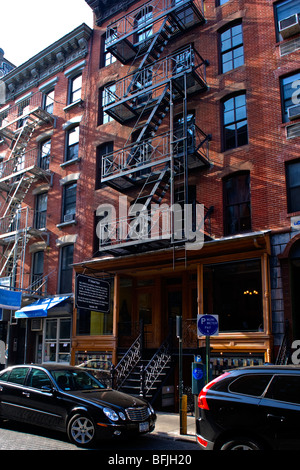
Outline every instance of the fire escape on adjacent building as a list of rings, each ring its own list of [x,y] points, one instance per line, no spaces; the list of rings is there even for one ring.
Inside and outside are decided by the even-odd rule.
[[[107,50],[124,64],[131,64],[130,71],[127,76],[105,87],[103,93],[103,112],[120,123],[131,127],[131,132],[124,147],[102,157],[101,182],[114,188],[122,194],[136,194],[126,215],[118,214],[116,218],[99,222],[100,232],[99,251],[112,253],[116,256],[150,249],[157,249],[187,241],[187,235],[183,226],[180,237],[174,222],[174,214],[178,209],[183,219],[183,208],[195,203],[195,194],[189,190],[189,172],[194,169],[206,169],[209,165],[208,147],[211,136],[202,131],[196,124],[194,114],[188,110],[188,100],[191,95],[204,93],[207,89],[205,71],[207,63],[190,43],[167,55],[162,54],[167,46],[194,26],[203,24],[205,20],[202,12],[192,0],[150,0],[142,6],[109,25],[106,38]],[[201,222],[203,232],[213,208],[206,208]],[[153,207],[161,207],[157,217],[153,217]],[[167,199],[168,205],[164,214],[164,203]],[[177,209],[170,212],[169,207]]]
[[[24,206],[23,202],[33,183],[39,181],[50,182],[51,175],[49,171],[49,156],[41,155],[38,148],[31,148],[36,129],[43,127],[45,130],[54,125],[54,118],[49,107],[49,103],[45,102],[45,96],[40,92],[28,95],[22,100],[11,106],[4,106],[0,111],[0,138],[4,140],[8,147],[7,155],[0,165],[0,194],[1,198],[0,213],[0,243],[2,250],[0,261],[0,276],[5,286],[33,294],[39,294],[43,291],[42,286],[43,281],[41,278],[28,280],[24,284],[24,272],[26,248],[29,240],[33,238],[45,240],[46,232],[43,225],[38,221],[32,208]]]

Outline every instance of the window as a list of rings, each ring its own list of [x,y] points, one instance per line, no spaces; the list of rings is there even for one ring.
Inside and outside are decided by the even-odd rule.
[[[270,398],[274,400],[277,400],[291,403],[300,404],[300,376],[292,376],[288,375],[286,376],[275,376],[266,394],[266,398]]]
[[[263,331],[263,316],[262,293],[261,266],[260,259],[229,262],[204,266],[204,312],[219,315],[219,331],[222,332],[253,332]]]
[[[72,266],[73,262],[74,244],[69,244],[71,245],[66,245],[61,248],[60,267],[59,291],[60,294],[68,293],[72,293],[72,282],[73,268]]]
[[[182,115],[176,116],[174,120],[174,153],[177,154],[184,152],[185,142],[186,139],[188,153],[193,153],[195,150],[195,116],[194,112],[189,112],[186,117],[187,135],[185,140],[185,121]]]
[[[287,196],[288,212],[290,213],[300,211],[300,160],[290,162],[286,164],[286,174]]]
[[[107,86],[105,88],[101,88],[99,91],[99,110],[98,125],[104,124],[113,121],[113,118],[105,112],[103,111],[103,107],[106,106],[115,101],[116,86],[117,85],[114,84]]]
[[[27,118],[26,113],[27,115],[29,113],[30,97],[27,97],[29,98],[23,100],[18,106],[18,117],[24,116],[25,115],[26,117],[22,118],[19,119],[17,125],[18,128],[22,127],[26,124],[27,120]]]
[[[36,229],[46,228],[46,223],[47,205],[48,193],[37,194],[36,199],[35,220],[35,221],[34,225]]]
[[[51,140],[48,140],[41,143],[39,153],[39,164],[40,168],[44,170],[48,170],[50,165],[50,160],[51,144]]]
[[[79,126],[75,126],[67,131],[66,142],[66,161],[68,161],[73,160],[78,158],[79,146]]]
[[[231,235],[252,230],[251,229],[251,207],[250,184],[250,176],[249,171],[245,173],[239,173],[225,179],[223,183],[224,201],[224,229],[225,235]]]
[[[151,37],[153,33],[152,28],[152,7],[148,6],[144,6],[140,12],[139,12],[135,18],[135,28],[138,28],[138,32],[136,34],[136,42],[138,43],[143,42],[147,39]],[[150,24],[148,23],[150,20]]]
[[[48,112],[49,114],[53,114],[54,102],[54,89],[44,94],[43,105],[44,110]]]
[[[70,363],[70,347],[71,325],[71,318],[51,318],[46,319],[46,323],[44,331],[43,362]]]
[[[63,192],[63,207],[62,222],[69,222],[75,219],[76,207],[76,196],[77,182],[72,181],[74,182],[67,184],[64,185]]]
[[[81,99],[82,79],[82,74],[77,75],[77,76],[70,78],[69,83],[69,95],[68,104],[71,104]]]
[[[276,29],[276,37],[277,41],[281,41],[283,39],[279,32],[279,21],[280,21],[291,16],[296,13],[300,13],[300,1],[298,0],[287,0],[276,3],[274,6],[275,27]]]
[[[42,293],[42,289],[44,268],[44,251],[38,251],[33,254],[32,266],[32,270],[31,287],[33,291],[40,293]]]
[[[237,24],[228,28],[224,31],[220,33],[220,44],[221,66],[221,74],[231,70],[236,68],[244,64],[244,54],[243,41],[242,24]]]
[[[28,367],[17,367],[12,370],[8,381],[15,384],[23,385],[25,382],[26,377],[29,369]]]
[[[248,143],[247,115],[246,102],[246,95],[244,94],[236,95],[222,102],[223,108],[223,127],[224,151],[244,145]]]
[[[296,90],[299,89],[300,72],[286,77],[282,78],[280,82],[281,86],[281,94],[282,114],[282,118],[283,122],[289,122],[288,113],[288,108],[293,105],[298,104],[298,99],[299,91]],[[293,103],[293,95],[297,94],[297,101]]]
[[[111,42],[115,40],[117,37],[116,31],[112,28],[111,28],[107,30],[107,34],[103,35],[102,38],[102,46],[101,63],[101,67],[105,67],[115,62],[116,58],[111,52],[107,51],[107,47],[109,46]]]
[[[102,164],[102,160],[104,156],[112,153],[113,151],[113,142],[107,142],[97,147],[96,156],[96,176],[95,189],[100,189],[101,187]]]
[[[217,0],[217,5],[215,6],[220,6],[228,2],[230,0]]]
[[[246,375],[241,377],[240,377],[232,383],[230,384],[229,389],[230,392],[243,394],[253,396],[260,397],[263,393],[266,388],[272,377],[271,375]]]
[[[27,380],[27,385],[34,388],[41,390],[47,388],[52,388],[52,383],[50,379],[46,373],[42,370],[36,369],[32,369]]]

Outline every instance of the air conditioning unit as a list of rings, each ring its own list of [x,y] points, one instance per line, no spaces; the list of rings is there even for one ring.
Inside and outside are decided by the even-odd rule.
[[[74,220],[75,220],[75,214],[65,214],[64,217],[64,222],[70,222]]]
[[[33,318],[31,321],[31,331],[41,331],[42,329],[42,318]]]
[[[287,109],[289,119],[291,120],[295,119],[300,118],[300,104],[299,104],[292,106]]]
[[[279,21],[279,31],[283,39],[286,39],[300,32],[300,30],[299,17],[297,13],[290,16]]]

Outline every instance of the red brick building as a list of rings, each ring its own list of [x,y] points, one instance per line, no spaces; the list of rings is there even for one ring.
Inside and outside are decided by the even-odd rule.
[[[19,299],[12,310],[9,300],[1,299],[1,340],[7,344],[8,364],[27,361],[41,361],[70,362],[71,330],[73,303],[72,267],[74,248],[77,239],[76,220],[76,208],[77,186],[84,149],[86,104],[86,83],[88,79],[89,44],[91,29],[83,24],[23,64],[10,71],[3,79],[6,90],[6,103],[0,109],[1,140],[0,145],[1,169],[1,268],[1,285],[15,294]],[[25,310],[30,304],[30,311]]]
[[[164,373],[165,388],[178,385],[178,342],[172,326],[177,316],[182,317],[184,366],[183,383],[188,387],[191,381],[191,363],[205,344],[205,337],[197,338],[197,314],[219,314],[219,335],[211,338],[213,372],[217,373],[225,367],[276,360],[279,349],[289,332],[289,343],[299,337],[298,305],[300,200],[299,195],[299,57],[300,37],[297,0],[270,1],[214,0],[126,1],[85,0],[93,8],[95,21],[89,55],[85,56],[83,104],[66,116],[59,106],[66,106],[66,80],[58,81],[54,91],[60,90],[65,98],[55,100],[57,125],[55,129],[57,154],[51,163],[54,174],[48,205],[50,239],[47,274],[56,269],[60,247],[74,245],[73,260],[75,272],[110,284],[110,308],[105,309],[75,305],[72,328],[71,363],[79,363],[84,360],[111,361],[117,366],[119,382],[126,379],[126,355],[135,366],[144,361],[147,388]],[[62,189],[76,178],[76,224],[70,226],[67,212],[65,221],[55,216],[56,208],[61,206]],[[64,164],[63,155],[65,132],[76,120],[80,119],[80,161]],[[56,271],[49,281],[51,295],[59,293]],[[11,86],[9,73],[6,83]],[[66,71],[59,72],[66,79]]]

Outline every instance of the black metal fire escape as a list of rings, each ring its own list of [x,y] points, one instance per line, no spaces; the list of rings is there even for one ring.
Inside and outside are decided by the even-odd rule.
[[[136,195],[125,219],[119,218],[114,221],[100,223],[100,250],[119,255],[136,251],[138,246],[141,251],[169,245],[174,242],[174,227],[169,215],[168,223],[170,230],[162,230],[161,224],[162,212],[153,223],[152,207],[158,207],[167,195],[169,205],[182,207],[189,202],[188,181],[188,171],[193,168],[205,168],[209,165],[208,150],[209,136],[196,126],[194,118],[188,113],[187,106],[188,97],[195,93],[203,93],[207,88],[205,74],[206,62],[190,44],[167,55],[163,54],[165,48],[175,38],[196,25],[200,25],[206,22],[201,11],[193,0],[165,0],[164,6],[152,0],[115,22],[111,23],[107,29],[108,49],[119,60],[125,64],[131,63],[130,74],[105,88],[103,111],[119,122],[131,126],[131,132],[126,144],[122,149],[103,156],[102,161],[101,181],[123,193],[133,190]],[[175,111],[179,118],[175,119]]]
[[[29,214],[29,210],[21,206],[33,182],[41,179],[50,182],[50,174],[47,168],[43,168],[39,163],[39,153],[37,148],[27,148],[37,128],[46,125],[53,126],[55,118],[43,108],[43,94],[39,92],[25,98],[15,105],[9,107],[5,106],[0,112],[0,136],[7,144],[8,148],[7,157],[1,162],[0,177],[0,194],[2,201],[0,208],[0,245],[2,245],[2,254],[0,258],[0,277],[10,278],[10,287],[15,287],[16,276],[18,272],[19,286],[23,285],[23,275],[26,244],[33,231],[33,213]]]

